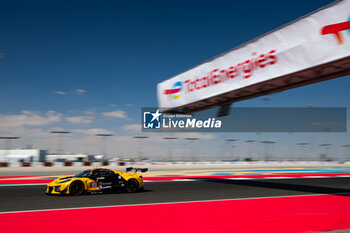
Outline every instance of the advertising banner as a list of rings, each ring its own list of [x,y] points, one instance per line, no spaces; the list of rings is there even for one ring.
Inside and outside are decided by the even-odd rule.
[[[157,92],[159,107],[164,111],[181,107],[189,104],[254,85],[270,80],[278,78],[303,70],[349,57],[350,55],[350,0],[338,1],[324,8],[264,35],[195,67],[172,78],[158,84],[157,88]]]

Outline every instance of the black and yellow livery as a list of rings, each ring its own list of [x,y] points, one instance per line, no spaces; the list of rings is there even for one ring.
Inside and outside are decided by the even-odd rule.
[[[73,176],[68,176],[60,177],[51,182],[47,185],[46,194],[74,195],[76,196],[85,193],[92,193],[108,191],[117,191],[136,192],[143,189],[143,177],[139,174],[136,173],[137,171],[145,172],[149,169],[134,168],[130,167],[126,169],[127,172],[123,172],[110,169],[99,168],[89,169],[81,172]],[[134,173],[130,173],[128,172],[133,170],[136,172]]]

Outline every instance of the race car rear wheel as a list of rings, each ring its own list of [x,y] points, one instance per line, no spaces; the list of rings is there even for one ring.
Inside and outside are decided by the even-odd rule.
[[[84,191],[84,184],[80,181],[74,181],[70,186],[69,190],[71,195],[77,196],[82,194]]]
[[[129,180],[128,180],[125,187],[126,191],[130,193],[137,192],[139,188],[139,185],[136,179],[131,179]]]

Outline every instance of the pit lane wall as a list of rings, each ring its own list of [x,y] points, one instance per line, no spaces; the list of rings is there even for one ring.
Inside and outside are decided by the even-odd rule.
[[[286,87],[292,83],[306,80],[312,76],[313,80],[303,85],[325,80],[322,75],[331,76],[336,73],[349,69],[350,47],[350,0],[340,0],[327,6],[251,41],[234,49],[205,62],[172,78],[158,84],[157,89],[158,103],[162,111],[174,111],[180,107],[199,108],[209,104],[215,104],[219,105],[228,100],[234,102],[241,97],[252,98],[254,94],[261,94],[265,91],[269,91],[279,86],[280,90],[284,88],[293,88],[297,86]],[[299,74],[297,73],[315,67],[325,66],[332,63],[333,67],[324,67],[320,69],[315,69],[310,73]],[[342,67],[341,69],[332,71],[334,67]],[[333,62],[343,61],[335,66]],[[294,77],[290,77],[291,74],[298,74]],[[270,80],[279,80],[274,83]],[[246,88],[257,86],[253,89]],[[328,72],[323,72],[329,68]],[[218,96],[222,98],[213,98]],[[335,75],[338,77],[343,75]]]

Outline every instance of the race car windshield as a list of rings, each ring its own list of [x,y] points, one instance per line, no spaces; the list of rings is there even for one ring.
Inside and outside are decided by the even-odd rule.
[[[91,171],[90,170],[87,170],[83,171],[73,176],[74,177],[88,177],[91,173]]]

